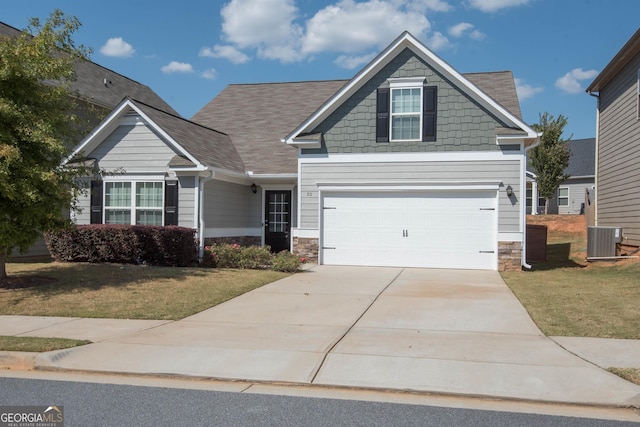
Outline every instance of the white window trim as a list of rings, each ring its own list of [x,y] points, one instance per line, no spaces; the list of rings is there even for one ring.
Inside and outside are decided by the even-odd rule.
[[[570,191],[569,187],[559,187],[558,190],[558,207],[568,207],[569,205],[570,195]],[[560,196],[560,190],[563,190],[561,189],[566,189],[567,191],[567,195],[565,196]],[[567,204],[566,205],[562,205],[560,202],[561,199],[565,199],[567,200]]]
[[[156,210],[161,212],[161,224],[164,225],[165,217],[165,194],[164,187],[165,181],[164,176],[155,176],[155,180],[153,176],[122,176],[108,177],[103,180],[103,189],[102,193],[103,198],[102,203],[103,219],[103,223],[107,224],[106,220],[107,216],[107,210],[130,210],[131,214],[130,225],[136,225],[137,211],[140,210]],[[138,207],[136,203],[136,192],[138,183],[146,183],[148,182],[157,182],[162,183],[162,188],[161,192],[162,200],[160,207]],[[130,202],[129,206],[123,207],[108,207],[106,204],[106,197],[107,193],[106,188],[107,183],[112,183],[114,182],[127,182],[131,184],[130,198]]]
[[[389,142],[418,142],[422,141],[423,135],[423,118],[424,87],[425,77],[411,77],[407,78],[393,78],[388,80],[390,88],[389,97]],[[420,101],[420,105],[417,114],[419,118],[419,129],[418,138],[414,139],[393,139],[393,121],[394,117],[405,116],[415,116],[416,112],[406,113],[393,113],[392,109],[393,91],[399,89],[419,89],[420,93],[419,97]]]

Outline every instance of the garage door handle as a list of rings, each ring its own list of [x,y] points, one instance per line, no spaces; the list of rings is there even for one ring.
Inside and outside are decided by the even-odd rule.
[[[323,207],[323,209],[337,209],[337,207]]]
[[[331,249],[335,250],[337,248],[333,247],[324,247],[323,245],[322,249],[324,250],[325,249]]]
[[[495,211],[495,208],[481,208],[478,210]]]
[[[479,251],[479,253],[495,253],[495,251],[481,251],[483,250]]]

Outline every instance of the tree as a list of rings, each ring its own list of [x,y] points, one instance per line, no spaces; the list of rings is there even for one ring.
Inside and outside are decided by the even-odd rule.
[[[536,175],[536,179],[538,187],[539,195],[545,199],[545,214],[547,214],[550,199],[554,196],[560,184],[569,177],[564,171],[567,167],[569,162],[570,152],[567,143],[571,138],[571,136],[565,140],[562,139],[563,130],[569,120],[561,114],[557,119],[545,112],[546,113],[540,114],[540,123],[532,125],[533,129],[542,133],[540,144],[532,150],[529,160],[533,171]]]
[[[81,26],[77,18],[65,16],[60,10],[54,10],[43,25],[37,18],[31,19],[29,27],[20,36],[0,38],[0,281],[7,280],[5,261],[15,249],[24,252],[37,240],[40,234],[70,224],[63,214],[74,202],[81,189],[77,178],[87,174],[84,168],[62,163],[71,154],[71,148],[78,140],[80,120],[76,114],[76,101],[70,85],[75,80],[74,65],[77,61],[88,59],[89,51],[82,46],[76,46],[71,36]]]

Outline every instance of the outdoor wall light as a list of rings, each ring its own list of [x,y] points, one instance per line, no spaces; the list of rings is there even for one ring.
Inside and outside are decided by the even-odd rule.
[[[252,192],[252,193],[256,194],[257,192],[257,185],[254,183],[252,183],[250,187]]]
[[[511,197],[513,194],[513,189],[509,184],[506,188],[506,193],[508,197]]]

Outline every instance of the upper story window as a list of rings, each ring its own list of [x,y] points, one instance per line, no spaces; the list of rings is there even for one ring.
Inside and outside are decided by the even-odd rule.
[[[379,142],[408,141],[436,141],[436,133],[437,91],[437,86],[424,86],[425,78],[389,79],[389,88],[378,88],[377,95],[376,139]]]

